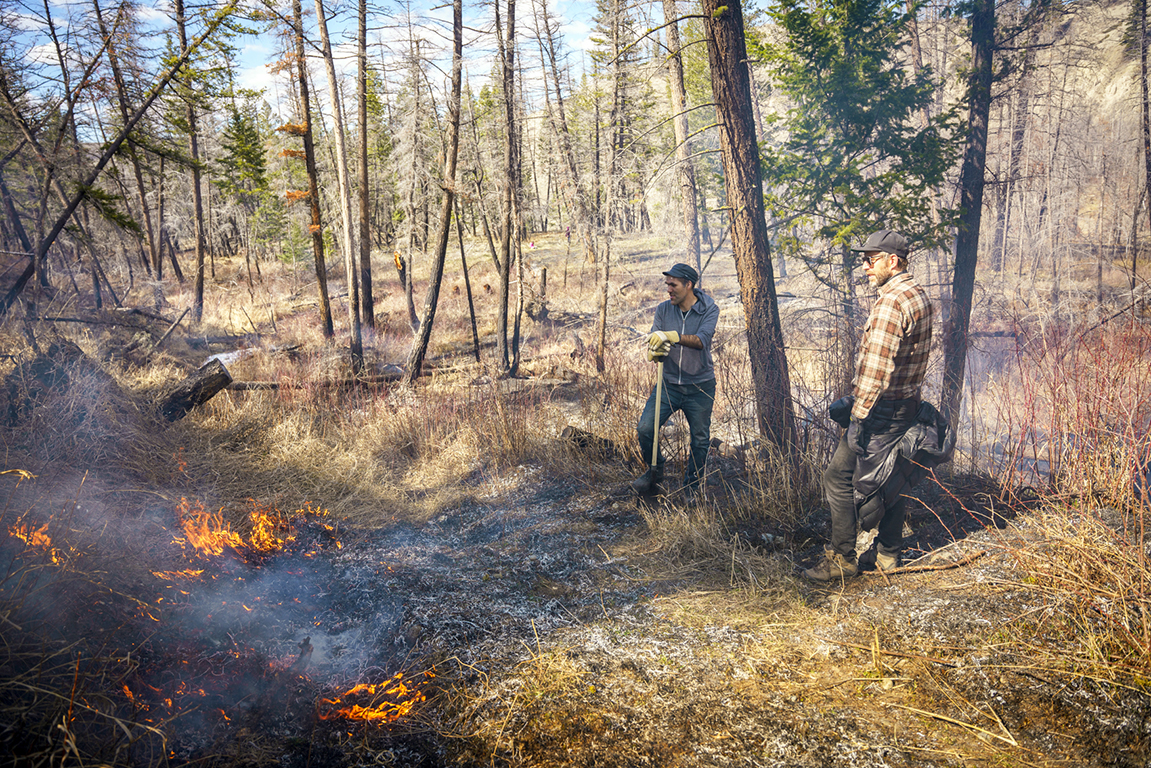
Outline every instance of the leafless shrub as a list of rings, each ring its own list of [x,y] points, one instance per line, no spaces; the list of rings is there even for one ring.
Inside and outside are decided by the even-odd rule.
[[[1053,663],[1106,679],[1140,680],[1151,662],[1151,604],[1147,597],[1151,566],[1148,562],[1146,520],[1151,505],[1148,493],[1148,472],[1151,465],[1151,406],[1145,396],[1151,389],[1151,327],[1134,319],[1099,324],[1085,329],[1054,323],[1020,335],[1014,371],[991,389],[998,405],[999,448],[998,467],[1002,485],[1010,491],[1030,482],[1042,491],[1047,505],[1032,519],[1041,541],[1009,548],[1025,576],[1023,586],[1042,595],[1050,605],[1028,647],[1056,657]]]

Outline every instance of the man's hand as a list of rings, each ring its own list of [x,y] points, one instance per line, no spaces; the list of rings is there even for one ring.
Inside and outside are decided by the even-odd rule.
[[[665,344],[655,349],[648,348],[646,352],[647,358],[650,362],[661,362],[666,355],[670,352],[671,344]]]
[[[852,418],[847,429],[847,441],[851,449],[860,457],[864,457],[868,454],[867,447],[869,439],[868,431],[865,423],[857,419]]]
[[[679,343],[680,339],[679,333],[672,331],[654,331],[648,338],[648,346],[653,352],[666,345],[667,347]]]

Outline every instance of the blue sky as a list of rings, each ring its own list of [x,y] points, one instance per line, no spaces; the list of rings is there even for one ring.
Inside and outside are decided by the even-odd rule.
[[[399,56],[408,49],[409,18],[422,52],[439,52],[431,56],[442,73],[437,79],[434,73],[428,75],[436,88],[446,81],[450,55],[451,4],[414,0],[409,7],[392,1],[375,13],[369,12],[369,57],[376,63],[384,61],[388,69],[399,66]],[[465,1],[465,65],[471,86],[477,90],[486,80],[493,64],[495,48],[491,5]],[[248,88],[265,90],[269,103],[276,103],[286,92],[287,82],[272,74],[268,65],[276,59],[277,41],[270,31],[261,37],[247,40],[242,50],[237,73],[238,82]],[[548,11],[561,22],[560,34],[571,63],[578,70],[582,65],[585,51],[592,46],[590,35],[593,27],[594,3],[583,0],[552,0]],[[351,1],[334,5],[325,2],[329,16],[335,11],[337,16],[328,22],[341,77],[353,79],[356,71],[353,37],[355,30],[355,6]],[[521,60],[531,69],[538,60],[538,52],[533,40],[525,36],[533,33],[533,4],[520,1],[517,8],[517,25]],[[325,87],[326,80],[314,61],[313,66],[317,87]],[[314,8],[314,0],[304,0],[305,13]]]
[[[408,48],[408,17],[424,52],[439,51],[432,58],[443,74],[428,73],[434,87],[441,88],[446,83],[450,52],[451,5],[431,0],[376,0],[377,10],[369,13],[369,56],[376,62],[385,62],[389,68],[396,65],[397,56]],[[268,101],[275,106],[287,93],[287,82],[273,74],[269,66],[279,57],[277,34],[271,30],[236,41],[241,46],[233,75],[240,86],[265,91]],[[56,52],[48,37],[41,0],[0,0],[0,10],[20,32],[14,46],[15,54],[41,65],[49,76],[57,69]],[[464,0],[466,66],[470,84],[477,90],[486,80],[494,58],[493,14],[490,3]],[[549,13],[560,22],[560,38],[576,73],[585,65],[595,9],[593,0],[549,0]],[[329,26],[341,76],[351,82],[357,68],[351,40],[355,30],[355,3],[351,0],[324,0],[330,19]],[[172,0],[138,0],[136,5],[142,24],[138,36],[145,36],[144,47],[157,51],[163,46],[162,33],[173,28]],[[65,37],[71,32],[90,34],[91,30],[77,28],[90,23],[91,0],[49,0],[59,34]],[[538,72],[538,52],[533,40],[535,1],[518,0],[517,23],[521,61],[526,65],[529,78]],[[317,88],[326,88],[326,78],[316,62],[312,64]],[[222,0],[187,0],[189,7],[217,4]],[[315,0],[302,0],[305,14],[314,14]],[[116,7],[117,0],[102,0],[101,5],[108,11]],[[313,16],[309,37],[318,39]],[[284,0],[277,0],[286,9],[290,7]],[[258,0],[242,0],[256,6]],[[533,90],[529,79],[526,90]]]

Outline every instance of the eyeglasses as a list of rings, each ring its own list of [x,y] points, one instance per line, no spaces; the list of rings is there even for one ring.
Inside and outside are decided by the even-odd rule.
[[[874,254],[869,256],[864,255],[864,262],[867,266],[872,267],[879,261],[887,257],[887,254],[880,252]]]

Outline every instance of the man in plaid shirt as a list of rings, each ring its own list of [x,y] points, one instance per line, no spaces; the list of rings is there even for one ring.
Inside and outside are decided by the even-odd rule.
[[[933,309],[927,294],[907,271],[909,246],[905,237],[889,229],[872,233],[862,246],[851,249],[862,252],[869,283],[879,290],[864,331],[853,388],[854,402],[851,408],[850,421],[825,472],[822,483],[831,514],[832,540],[819,564],[802,572],[805,578],[823,582],[855,576],[859,569],[855,550],[857,512],[853,481],[879,470],[900,439],[915,422],[930,349]],[[904,500],[901,496],[887,503],[878,525],[876,565],[881,571],[896,568],[903,542]]]

